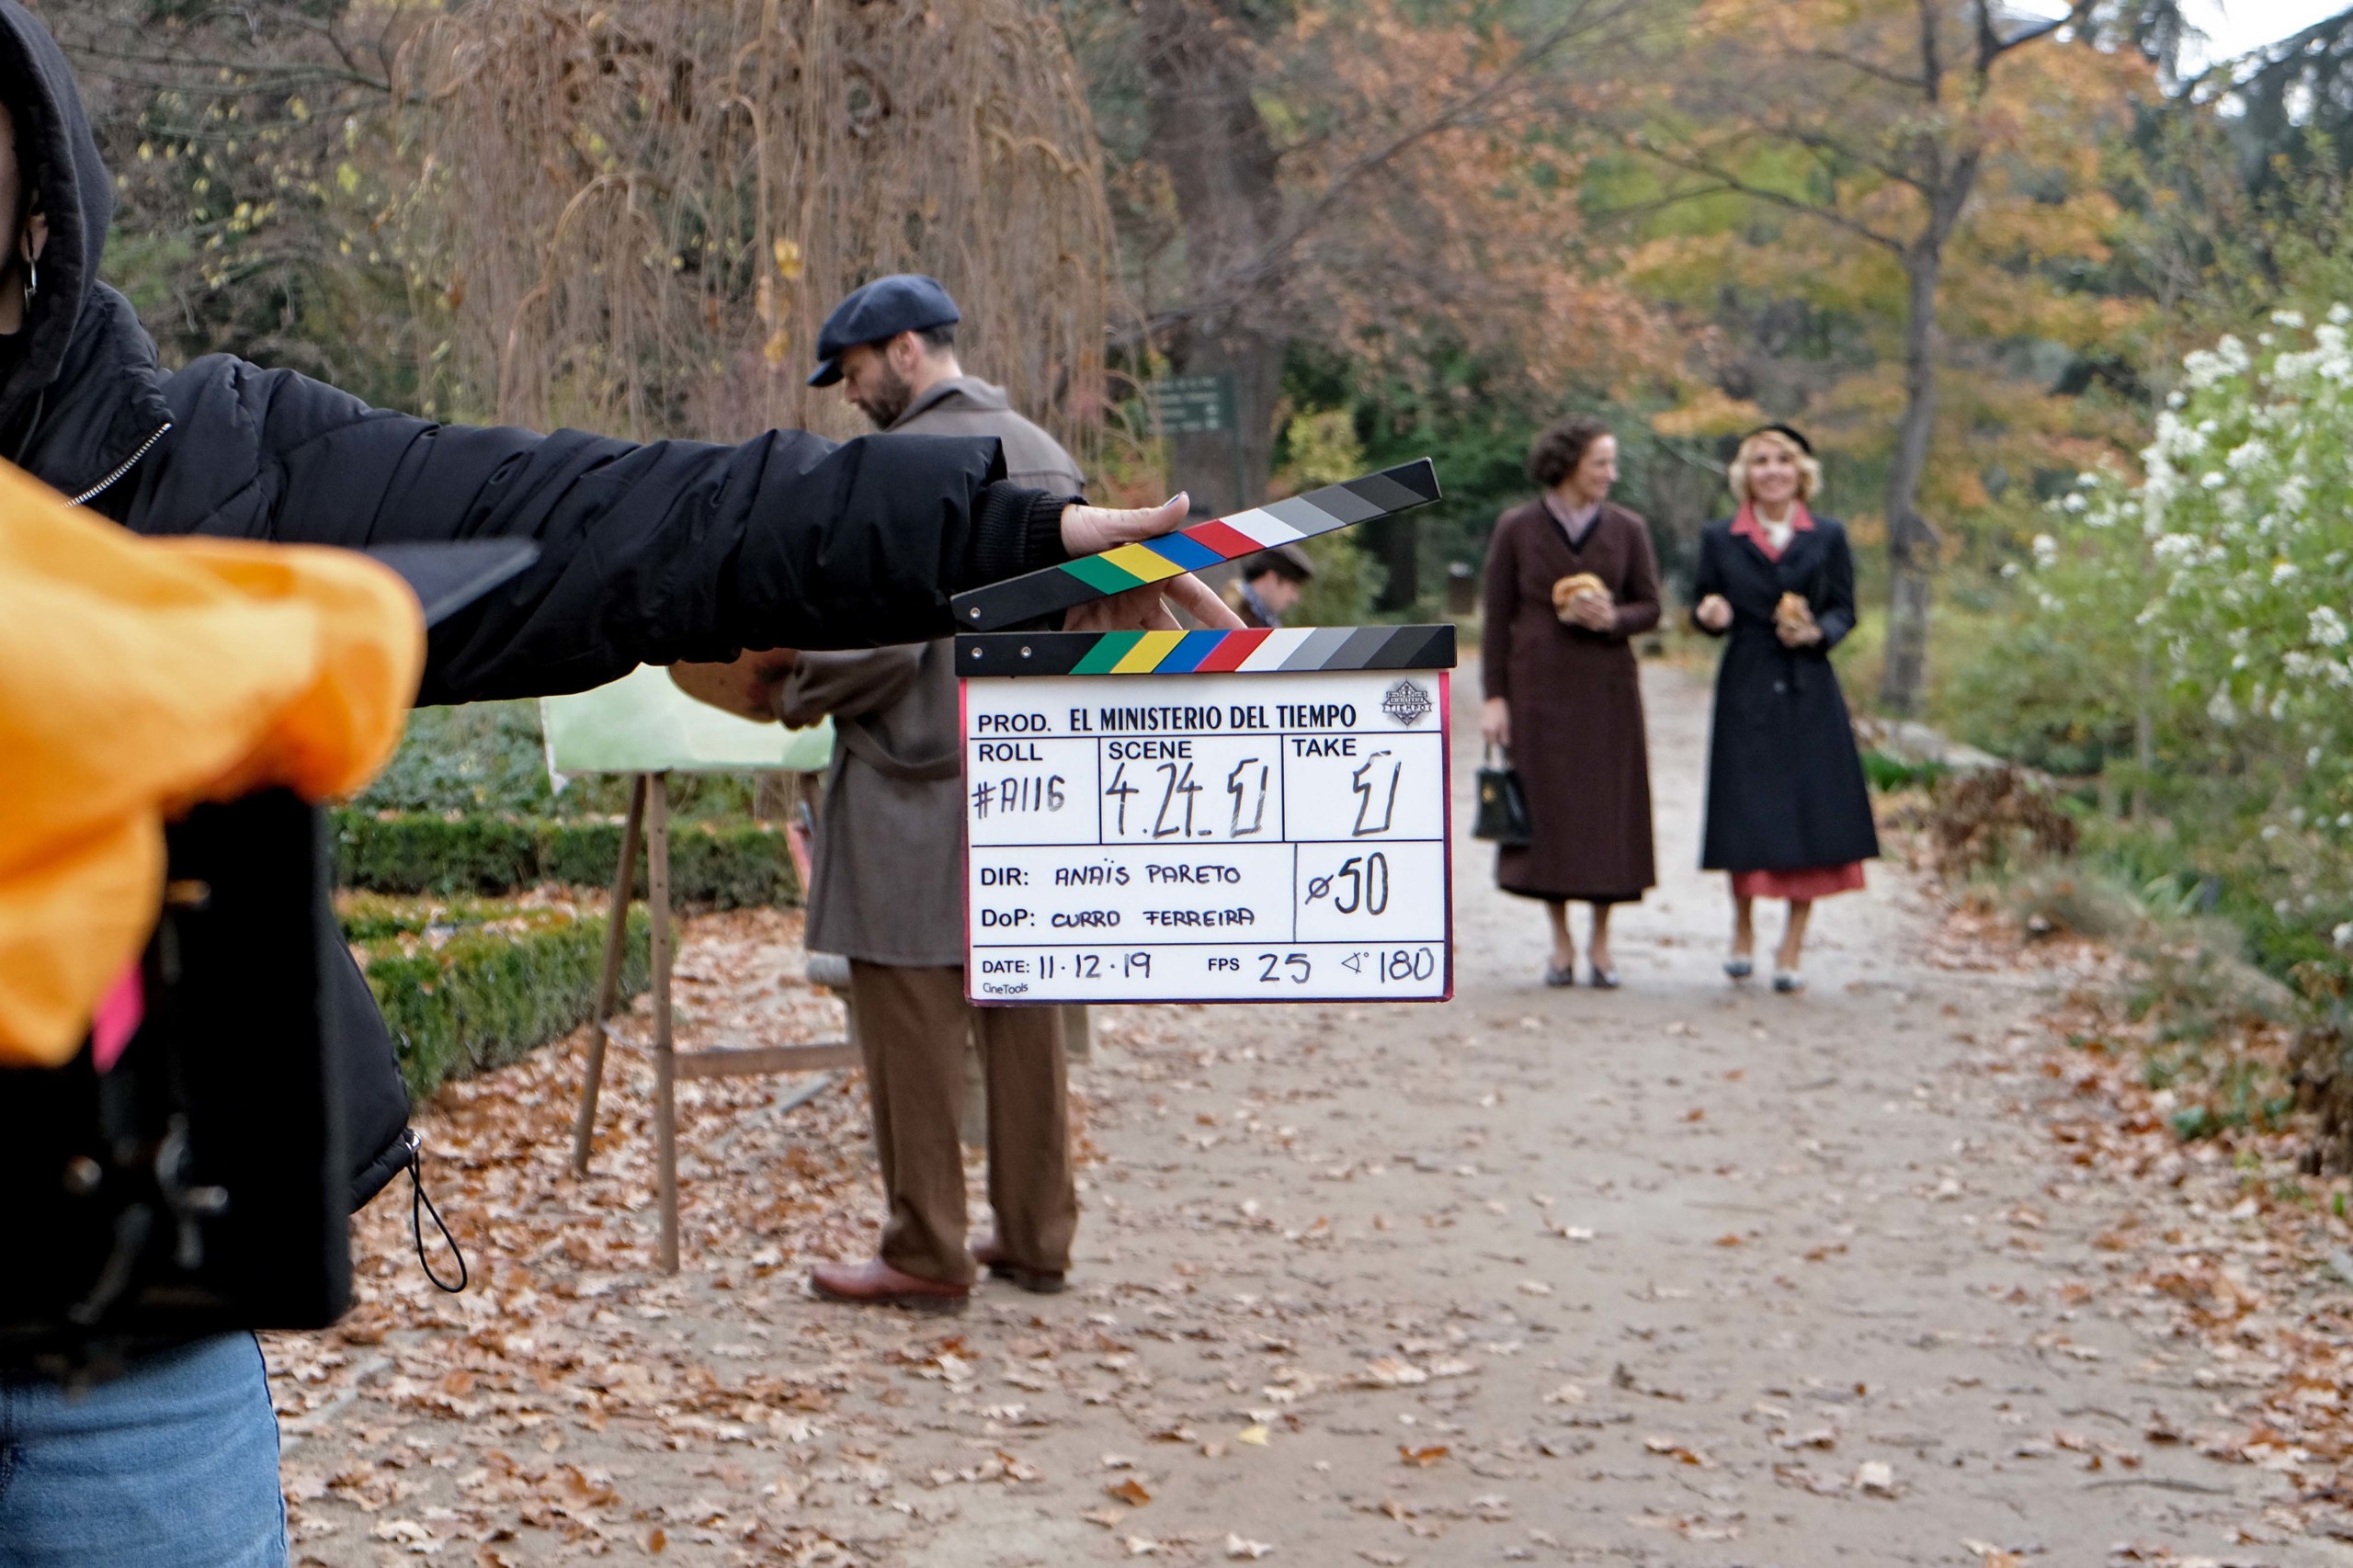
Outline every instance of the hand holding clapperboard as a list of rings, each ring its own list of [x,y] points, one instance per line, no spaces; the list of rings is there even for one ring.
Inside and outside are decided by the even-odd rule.
[[[997,631],[1271,547],[1433,503],[1441,496],[1431,462],[1425,460],[956,596],[957,643],[969,848],[966,895],[968,996],[981,1004],[1172,1001],[1445,1000],[1452,993],[1448,679],[1457,657],[1452,625],[1246,631],[1079,632]]]

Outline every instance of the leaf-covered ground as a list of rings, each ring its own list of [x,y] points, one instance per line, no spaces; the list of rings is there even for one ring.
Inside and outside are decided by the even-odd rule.
[[[1445,1007],[1108,1010],[1077,1082],[1086,1207],[1073,1290],[1043,1299],[992,1283],[951,1320],[816,1303],[801,1285],[810,1260],[864,1252],[880,1209],[855,1074],[788,1108],[797,1079],[684,1085],[685,1271],[654,1271],[650,1067],[642,1051],[617,1053],[591,1177],[567,1170],[579,1041],[447,1092],[423,1114],[433,1188],[467,1245],[473,1288],[441,1297],[409,1256],[405,1194],[389,1193],[363,1220],[364,1302],[335,1333],[271,1339],[297,1558],[322,1563],[635,1562],[1006,1565],[1163,1559],[1383,1565],[1566,1561],[1727,1564],[2333,1563],[2353,1561],[2353,1501],[2336,1492],[2344,1451],[2341,1185],[2297,1178],[2284,1141],[2177,1143],[2120,1028],[2088,1004],[2112,959],[2063,942],[2030,946],[1884,868],[1868,894],[1824,906],[1806,997],[1732,989],[1718,972],[1722,892],[1693,872],[1706,691],[1682,672],[1651,672],[1663,889],[1622,921],[1620,993],[1541,989],[1541,917],[1488,886],[1483,855],[1458,858],[1459,997]],[[680,964],[687,1041],[835,1033],[835,1005],[801,985],[797,916],[749,912],[693,922]]]

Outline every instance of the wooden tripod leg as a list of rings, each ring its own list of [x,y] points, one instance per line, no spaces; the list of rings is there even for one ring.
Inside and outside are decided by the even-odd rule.
[[[671,990],[674,938],[669,879],[669,842],[666,773],[650,775],[648,814],[649,900],[652,915],[652,979],[654,1021],[658,1188],[660,1217],[660,1263],[665,1271],[675,1274],[679,1270],[678,1207],[675,1091],[676,1079]]]
[[[634,777],[608,915],[608,930],[597,999],[592,1016],[586,1068],[574,1136],[573,1166],[575,1176],[585,1176],[601,1084],[607,1044],[606,1029],[616,1009],[626,948],[627,925],[648,793],[646,775]]]

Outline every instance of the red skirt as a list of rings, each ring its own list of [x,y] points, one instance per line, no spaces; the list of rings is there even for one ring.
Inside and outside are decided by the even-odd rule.
[[[1755,870],[1732,873],[1734,897],[1810,902],[1865,887],[1864,867],[1859,860],[1840,865],[1788,870]]]

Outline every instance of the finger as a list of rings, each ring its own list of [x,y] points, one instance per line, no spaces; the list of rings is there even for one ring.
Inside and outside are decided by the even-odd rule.
[[[1194,575],[1188,574],[1159,585],[1168,597],[1206,629],[1226,631],[1242,630],[1243,623],[1237,614],[1212,590]]]
[[[1190,515],[1189,494],[1181,490],[1144,517],[1136,538],[1149,538],[1172,531],[1183,526]]]
[[[1145,619],[1145,631],[1178,631],[1183,630],[1169,608],[1165,599],[1156,601]]]
[[[1064,622],[1065,630],[1097,631],[1143,629],[1150,612],[1159,604],[1157,585],[1140,585],[1077,608],[1069,612]]]
[[[1064,509],[1062,530],[1064,547],[1074,557],[1095,553],[1118,545],[1164,534],[1182,526],[1189,514],[1189,500],[1182,491],[1155,508],[1113,509],[1080,505]]]

